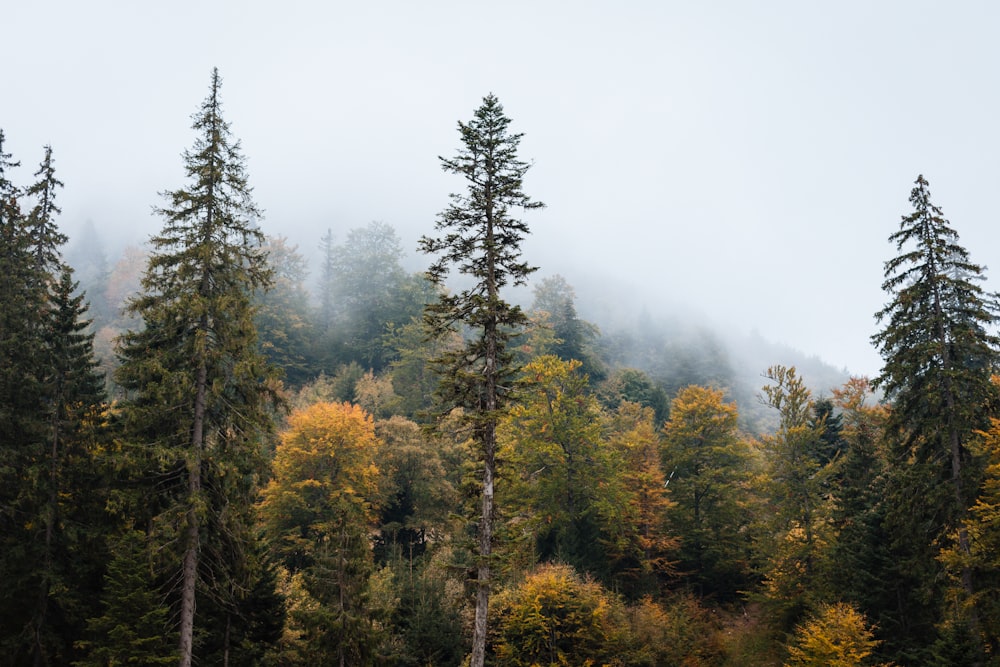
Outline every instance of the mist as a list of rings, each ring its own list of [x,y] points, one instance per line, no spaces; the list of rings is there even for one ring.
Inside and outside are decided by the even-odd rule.
[[[183,184],[180,154],[191,143],[190,117],[204,95],[212,66],[221,69],[224,112],[242,146],[266,234],[288,237],[312,263],[327,228],[338,238],[375,219],[395,227],[407,251],[406,268],[417,272],[427,263],[414,250],[460,183],[440,171],[438,156],[450,156],[460,143],[456,123],[467,120],[485,94],[495,92],[523,138],[519,154],[534,165],[525,178],[525,192],[548,207],[532,214],[523,256],[545,275],[561,274],[576,288],[586,313],[631,298],[652,317],[692,319],[736,341],[759,337],[857,375],[877,375],[881,363],[870,342],[884,298],[881,288],[883,263],[895,250],[886,241],[908,209],[907,195],[918,172],[927,175],[934,195],[978,264],[1000,266],[991,193],[1000,168],[991,158],[1000,99],[988,85],[1000,48],[990,31],[1000,10],[989,4],[954,6],[850,3],[816,9],[792,2],[679,7],[640,2],[621,9],[579,3],[570,12],[518,1],[499,12],[449,1],[418,7],[403,3],[349,9],[295,4],[279,11],[265,3],[172,3],[169,8],[59,2],[43,7],[24,2],[9,11],[8,50],[34,56],[10,74],[0,125],[7,134],[6,149],[23,163],[15,180],[29,181],[46,144],[51,144],[60,180],[61,227],[75,240],[91,222],[110,250],[141,244],[158,229],[158,193]],[[175,36],[189,32],[193,21],[229,28],[202,49],[179,49]],[[472,33],[495,45],[470,58],[460,36]],[[935,92],[914,106],[911,92],[929,85]],[[34,48],[41,25],[51,49]]]

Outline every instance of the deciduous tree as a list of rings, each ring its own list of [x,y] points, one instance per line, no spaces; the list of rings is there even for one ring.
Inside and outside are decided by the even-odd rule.
[[[668,516],[669,524],[681,541],[678,568],[700,594],[713,594],[725,599],[733,599],[748,581],[749,569],[747,536],[751,450],[738,431],[738,413],[735,403],[725,402],[723,390],[689,385],[671,401],[670,418],[664,427],[663,466],[669,478],[667,487],[675,506]]]
[[[295,582],[291,598],[290,626],[307,646],[306,655],[317,664],[363,665],[373,662],[374,632],[368,606],[368,579],[373,570],[372,547],[368,536],[375,523],[379,489],[379,472],[376,463],[381,445],[375,434],[373,421],[360,407],[344,403],[320,403],[292,413],[274,458],[274,476],[263,492],[260,511],[273,550]]]

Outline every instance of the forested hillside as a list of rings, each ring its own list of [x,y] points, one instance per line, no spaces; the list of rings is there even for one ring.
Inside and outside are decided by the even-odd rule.
[[[0,647],[5,664],[20,665],[872,665],[1000,665],[1000,400],[997,297],[919,175],[886,250],[884,303],[872,341],[885,361],[877,378],[854,377],[786,347],[749,337],[743,345],[681,315],[652,316],[643,306],[607,322],[566,277],[535,266],[521,242],[554,211],[531,197],[530,158],[519,154],[521,136],[497,97],[488,95],[459,130],[454,152],[440,160],[454,191],[415,248],[405,248],[391,224],[376,222],[315,239],[321,260],[316,266],[260,213],[240,141],[229,131],[216,70],[207,95],[192,117],[193,140],[155,209],[162,228],[143,246],[109,251],[96,223],[72,240],[59,231],[57,151],[46,145],[36,171],[0,149]],[[427,269],[414,273],[403,268],[416,250]]]

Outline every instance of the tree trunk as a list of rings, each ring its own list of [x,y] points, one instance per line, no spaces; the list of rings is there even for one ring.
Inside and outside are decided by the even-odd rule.
[[[179,651],[180,655],[179,667],[191,667],[193,651],[193,635],[200,540],[200,528],[198,507],[201,493],[201,469],[207,384],[207,369],[204,361],[200,364],[197,372],[191,447],[188,459],[188,500],[186,540],[182,571]]]
[[[484,466],[481,511],[479,531],[479,562],[477,574],[477,586],[471,667],[483,667],[485,659],[488,605],[490,593],[492,540],[494,507],[495,445],[495,423],[491,421],[486,426],[484,437]]]

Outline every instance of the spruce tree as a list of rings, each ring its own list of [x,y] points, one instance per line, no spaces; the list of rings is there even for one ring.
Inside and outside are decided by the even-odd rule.
[[[961,524],[971,501],[973,462],[968,444],[976,431],[986,428],[991,411],[997,408],[998,390],[990,379],[997,366],[999,338],[988,331],[997,316],[997,296],[981,289],[985,269],[974,263],[940,208],[932,203],[927,180],[919,175],[910,196],[913,212],[902,218],[899,230],[889,237],[899,254],[886,262],[883,288],[892,299],[876,316],[885,327],[872,338],[886,362],[875,383],[893,404],[887,424],[900,468],[896,473],[898,497],[911,499],[912,505],[895,511],[900,528],[925,537],[922,544],[911,544],[927,582],[938,579],[939,565],[934,560],[938,541],[955,527],[959,551],[969,554],[968,534]],[[971,570],[962,572],[962,587],[970,598],[975,594]],[[915,519],[924,519],[924,525],[912,525]]]
[[[3,135],[0,131],[0,304],[0,430],[0,568],[6,576],[0,603],[0,646],[13,664],[59,664],[70,659],[73,639],[85,616],[88,577],[96,563],[91,550],[80,547],[95,538],[88,519],[79,508],[94,508],[82,495],[92,466],[93,446],[100,433],[104,383],[94,371],[92,338],[83,332],[88,326],[83,296],[76,296],[70,268],[62,264],[60,248],[67,238],[57,228],[55,194],[62,184],[55,176],[51,148],[46,147],[37,183],[22,191],[8,179],[8,170],[18,165],[2,149]],[[26,216],[20,208],[26,201],[35,203]]]
[[[467,192],[451,195],[452,202],[439,216],[435,224],[440,236],[420,238],[420,250],[438,256],[426,273],[434,285],[443,287],[452,267],[465,277],[468,284],[460,290],[443,296],[425,309],[425,321],[433,333],[441,337],[463,327],[469,332],[465,346],[438,359],[442,378],[438,394],[445,406],[463,407],[482,460],[481,504],[478,531],[477,585],[471,667],[482,667],[484,662],[490,589],[496,465],[496,430],[499,418],[509,403],[511,382],[517,371],[507,344],[523,329],[527,319],[520,307],[510,304],[500,295],[505,287],[523,285],[534,268],[521,260],[521,243],[529,230],[527,225],[513,215],[518,208],[525,211],[542,207],[542,203],[531,200],[522,190],[522,179],[530,166],[518,158],[517,151],[522,135],[509,133],[510,122],[496,96],[487,95],[469,123],[458,122],[463,146],[453,159],[441,158],[442,168],[465,179]]]
[[[27,217],[27,224],[35,261],[35,268],[43,274],[58,274],[61,263],[61,254],[59,248],[66,243],[67,237],[59,231],[54,217],[62,211],[56,203],[57,191],[65,185],[56,178],[51,146],[45,146],[43,159],[35,175],[38,179],[34,184],[26,189],[25,195],[34,199],[35,203]]]
[[[191,666],[195,629],[196,594],[203,592],[224,603],[245,553],[247,516],[255,494],[262,441],[273,430],[269,405],[274,391],[273,372],[258,351],[252,302],[254,291],[268,287],[271,277],[261,246],[265,238],[254,222],[260,213],[254,203],[239,142],[233,139],[222,113],[219,71],[213,70],[209,94],[192,120],[197,136],[193,148],[183,153],[188,186],[162,194],[167,204],[157,211],[166,220],[162,231],[151,240],[152,251],[142,283],[143,292],[129,303],[130,312],[141,317],[145,328],[125,333],[120,342],[119,384],[129,392],[123,408],[126,439],[147,447],[154,485],[150,487],[144,505],[152,510],[151,525],[166,547],[175,548],[166,580],[177,582],[180,666]]]

